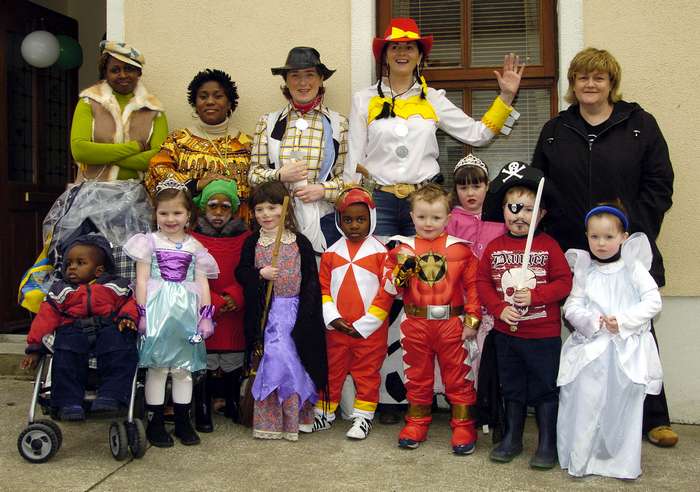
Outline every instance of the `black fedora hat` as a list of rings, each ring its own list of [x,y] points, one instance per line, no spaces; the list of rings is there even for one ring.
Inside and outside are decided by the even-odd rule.
[[[335,71],[327,68],[320,60],[320,55],[318,51],[311,47],[294,47],[289,52],[284,66],[271,68],[272,75],[280,75],[285,78],[287,71],[311,68],[317,68],[320,72],[324,80],[329,79]]]

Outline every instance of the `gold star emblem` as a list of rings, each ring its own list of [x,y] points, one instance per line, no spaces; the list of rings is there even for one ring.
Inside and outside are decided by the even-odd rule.
[[[440,281],[446,275],[447,267],[445,257],[437,253],[432,252],[428,252],[418,258],[419,272],[419,276],[420,280],[427,283],[431,286]]]

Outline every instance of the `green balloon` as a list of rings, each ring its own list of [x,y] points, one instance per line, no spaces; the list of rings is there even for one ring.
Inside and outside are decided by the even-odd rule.
[[[55,35],[59,43],[59,56],[55,64],[61,69],[68,70],[80,67],[83,61],[83,55],[81,45],[73,38],[66,35]]]

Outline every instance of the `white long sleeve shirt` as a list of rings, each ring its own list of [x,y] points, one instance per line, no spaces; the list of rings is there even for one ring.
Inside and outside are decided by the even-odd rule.
[[[439,151],[436,133],[438,128],[465,144],[480,146],[487,144],[494,136],[493,131],[483,124],[467,115],[447,98],[444,90],[427,89],[427,99],[433,107],[439,120],[425,119],[419,115],[412,116],[407,119],[396,117],[376,119],[367,125],[368,105],[371,98],[378,95],[376,84],[354,93],[349,120],[349,133],[348,156],[346,163],[344,177],[346,182],[357,181],[356,168],[358,162],[366,168],[378,184],[387,185],[402,183],[418,184],[438,174],[440,170],[438,162]],[[406,99],[412,96],[420,95],[421,86],[416,82],[408,91],[397,98]],[[391,89],[382,82],[382,89],[385,96],[391,96]]]

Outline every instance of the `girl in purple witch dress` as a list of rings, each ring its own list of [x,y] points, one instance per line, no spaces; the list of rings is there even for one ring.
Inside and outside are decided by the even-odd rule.
[[[255,212],[256,232],[245,241],[236,275],[239,282],[244,288],[245,302],[245,323],[248,365],[252,364],[255,352],[262,346],[263,352],[252,389],[254,400],[253,436],[257,438],[297,440],[299,432],[311,432],[314,419],[313,406],[318,399],[318,390],[327,388],[327,366],[324,325],[322,315],[320,287],[314,253],[310,241],[296,231],[291,203],[286,215],[285,224],[281,224],[282,203],[287,190],[280,182],[267,182],[252,191],[249,208]],[[264,310],[265,292],[269,281],[274,282],[273,294],[264,330],[261,326]],[[278,227],[284,227],[276,268],[271,267],[272,253]]]
[[[163,415],[166,381],[169,372],[172,378],[172,396],[175,412],[175,435],[186,445],[198,444],[200,440],[191,424],[190,413],[192,390],[192,373],[206,369],[206,349],[202,341],[213,333],[214,327],[212,321],[214,311],[211,301],[208,279],[218,277],[219,270],[215,260],[199,242],[187,233],[192,217],[194,207],[186,186],[169,178],[158,185],[154,198],[156,214],[157,232],[146,234],[136,234],[124,246],[125,253],[137,261],[135,296],[139,306],[139,332],[142,336],[139,353],[139,366],[148,368],[145,386],[145,396],[148,412],[147,438],[156,447],[170,447],[174,442],[165,428]]]

